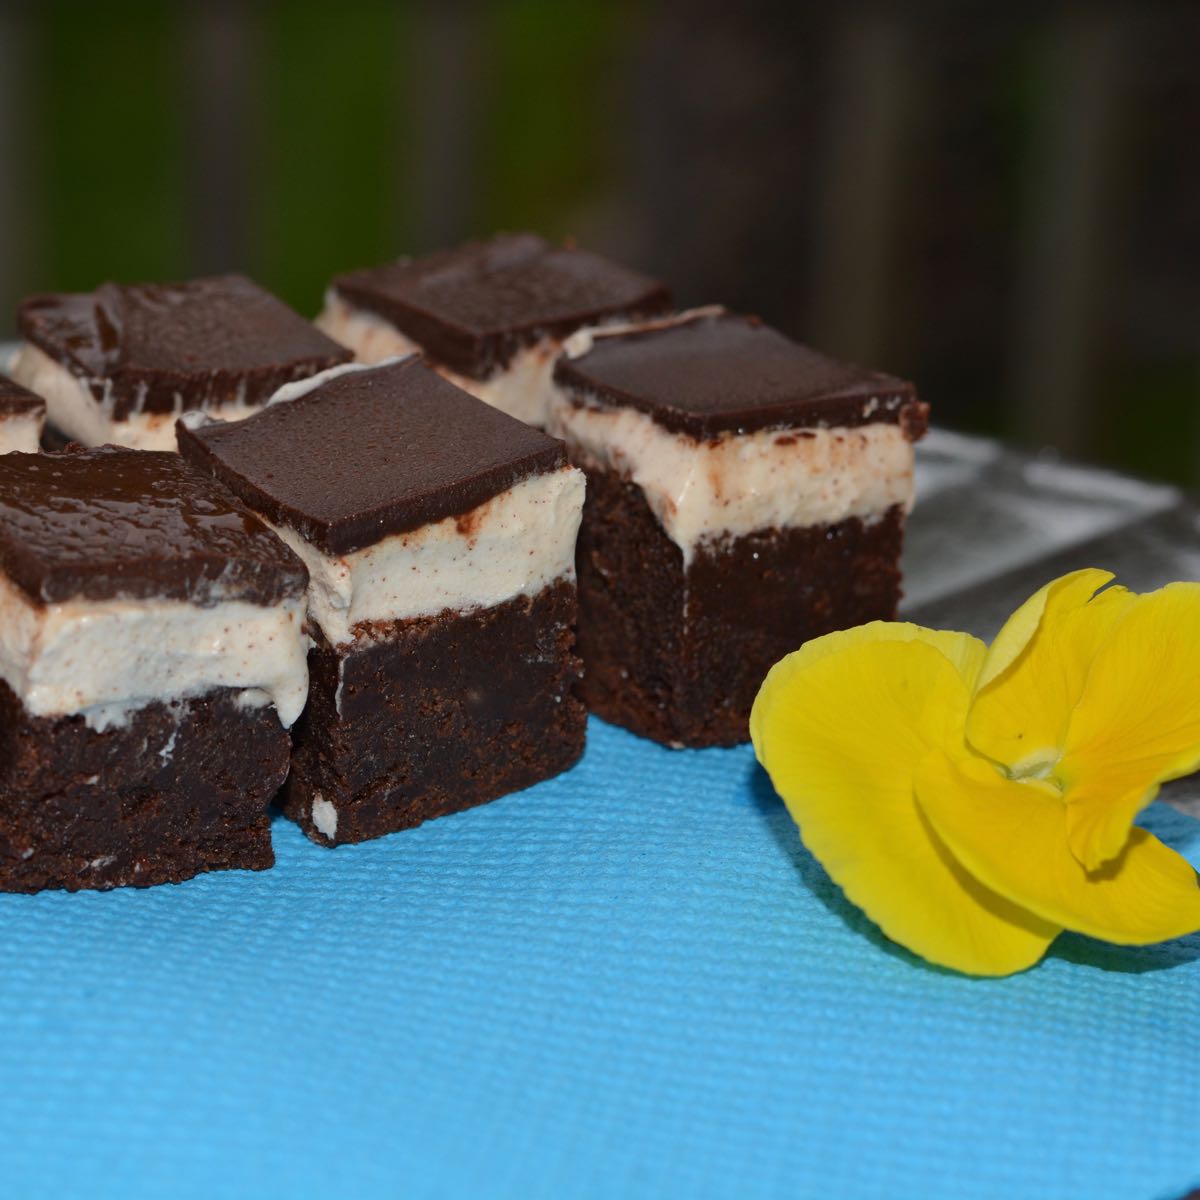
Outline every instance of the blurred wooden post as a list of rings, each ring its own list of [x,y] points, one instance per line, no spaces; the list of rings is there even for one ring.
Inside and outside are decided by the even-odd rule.
[[[882,9],[849,7],[834,32],[829,52],[831,81],[823,172],[813,240],[813,280],[806,339],[833,352],[865,362],[885,362],[888,353],[889,313],[905,299],[893,271],[899,211],[905,199],[904,145],[914,81],[911,40],[901,17]]]
[[[31,109],[32,78],[29,68],[32,46],[27,9],[23,6],[0,4],[0,340],[13,333],[13,310],[18,299],[28,288],[37,271],[33,253],[36,182],[31,168],[32,150],[28,120]]]
[[[1118,204],[1112,167],[1116,142],[1122,45],[1129,32],[1127,20],[1113,6],[1066,8],[1058,18],[1046,64],[1047,97],[1040,110],[1042,125],[1029,170],[1023,240],[1018,267],[1010,400],[1023,442],[1051,445],[1067,453],[1087,455],[1091,451],[1099,381],[1089,371],[1099,345],[1106,284],[1111,280],[1109,243]]]
[[[253,27],[256,5],[213,0],[180,9],[188,55],[186,110],[190,128],[187,163],[191,270],[200,275],[246,269],[249,256],[249,223],[259,108],[255,87],[257,50]]]
[[[412,139],[411,174],[402,184],[412,195],[414,245],[397,247],[397,253],[450,246],[469,232],[475,203],[476,119],[478,114],[480,62],[479,31],[481,15],[473,5],[446,0],[442,3],[419,6],[415,15],[412,46],[405,51],[412,68],[405,98],[409,123],[404,133]]]

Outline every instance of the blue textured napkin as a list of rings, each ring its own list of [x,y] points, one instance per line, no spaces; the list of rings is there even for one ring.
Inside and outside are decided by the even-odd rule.
[[[1200,1181],[1200,937],[1133,951],[1064,936],[1039,968],[1004,982],[975,981],[931,969],[886,942],[848,905],[809,856],[749,750],[672,753],[593,721],[586,760],[566,776],[492,805],[364,846],[325,851],[277,821],[278,868],[265,874],[225,873],[147,891],[0,898],[6,962],[0,989],[0,1192],[5,1195],[189,1196],[750,1197],[1169,1197]],[[1146,824],[1200,861],[1200,824],[1160,804]]]

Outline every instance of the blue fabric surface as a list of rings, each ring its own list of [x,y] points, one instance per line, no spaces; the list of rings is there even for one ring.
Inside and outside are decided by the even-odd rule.
[[[593,721],[586,760],[566,776],[490,806],[363,846],[323,851],[281,820],[274,827],[279,866],[267,874],[227,873],[142,892],[0,898],[7,961],[0,989],[0,1174],[4,1195],[626,1197],[1173,1197],[1200,1181],[1200,937],[1133,951],[1065,936],[1036,970],[1002,982],[974,981],[930,969],[882,940],[810,860],[749,750],[672,753]],[[1200,824],[1159,804],[1145,823],[1200,862]]]

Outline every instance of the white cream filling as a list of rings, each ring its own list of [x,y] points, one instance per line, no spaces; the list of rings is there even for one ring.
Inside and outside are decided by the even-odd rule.
[[[565,394],[558,393],[551,411],[548,431],[566,440],[579,459],[627,478],[641,489],[661,525],[689,563],[701,543],[763,530],[831,524],[850,518],[877,519],[894,505],[912,508],[914,448],[899,425],[879,423],[850,428],[760,431],[702,441],[664,429],[646,414],[630,407],[576,406]]]
[[[233,600],[206,608],[179,601],[145,600],[72,601],[37,606],[8,580],[0,576],[0,675],[32,715],[83,714],[95,729],[123,723],[132,711],[154,701],[170,702],[224,687],[253,690],[270,698],[286,728],[298,717],[307,699],[307,637],[303,630],[304,602],[301,597],[267,607]]]
[[[212,420],[239,421],[262,410],[263,403],[247,404],[240,397],[225,403],[205,406],[200,409],[184,409],[182,396],[177,396],[174,409],[169,412],[133,412],[119,419],[114,418],[110,380],[96,380],[104,389],[103,399],[98,401],[86,380],[76,375],[31,344],[25,344],[12,356],[8,371],[11,378],[45,399],[49,423],[69,438],[88,446],[114,444],[142,450],[176,450],[175,422],[181,417],[195,413]],[[319,378],[322,382],[344,371],[345,366],[332,368],[313,377],[282,385],[267,402],[293,398],[308,389],[303,386]],[[301,391],[289,394],[287,389],[300,387]]]
[[[389,535],[375,544],[339,557],[322,553],[289,527],[275,526],[277,533],[304,561],[310,572],[309,615],[332,645],[354,641],[356,626],[363,622],[399,620],[493,606],[523,594],[532,595],[559,579],[574,578],[574,548],[582,511],[585,482],[581,471],[569,467],[527,478],[463,516],[447,518],[407,533]]]
[[[380,316],[352,305],[331,287],[326,291],[323,309],[314,321],[315,326],[323,333],[354,353],[358,362],[368,365],[378,365],[389,358],[420,352],[421,347]]]
[[[445,379],[490,405],[528,424],[544,428],[554,394],[553,367],[563,343],[557,339],[544,338],[532,345],[519,349],[505,368],[482,380],[463,375],[441,364],[431,364]],[[422,352],[422,348],[384,318],[354,306],[331,288],[326,294],[324,308],[315,323],[322,332],[354,352],[359,362],[373,365],[393,357]]]
[[[44,419],[40,414],[30,413],[19,413],[0,418],[0,454],[16,452],[35,453],[39,450]]]

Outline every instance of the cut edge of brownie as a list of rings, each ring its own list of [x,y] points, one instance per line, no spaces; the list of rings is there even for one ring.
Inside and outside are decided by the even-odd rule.
[[[876,619],[894,619],[901,595],[899,563],[905,515],[897,504],[871,521],[851,517],[835,524],[766,531],[701,544],[688,566],[681,550],[665,533],[638,487],[611,471],[590,469],[577,557],[580,602],[579,649],[585,665],[582,694],[589,710],[605,720],[671,747],[732,746],[747,741],[749,711],[766,672],[779,659],[813,637]]]
[[[88,726],[83,715],[31,716],[9,686],[0,680],[0,782],[5,802],[0,808],[0,891],[80,890],[179,882],[214,869],[266,869],[274,864],[268,806],[287,775],[290,743],[271,706],[245,706],[240,689],[219,689],[188,700],[150,703],[134,712],[126,725],[101,731]]]
[[[491,801],[561,773],[577,761],[585,748],[586,712],[576,693],[581,666],[575,652],[576,586],[562,578],[531,596],[523,595],[490,607],[379,624],[370,643],[333,648],[318,635],[310,657],[310,705],[296,726],[293,764],[281,801],[282,810],[317,844],[332,845],[368,840]]]

